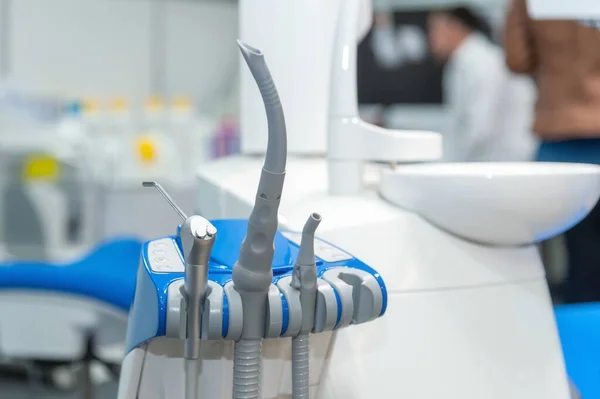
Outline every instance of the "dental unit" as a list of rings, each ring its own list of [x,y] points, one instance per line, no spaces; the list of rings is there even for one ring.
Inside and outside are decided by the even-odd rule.
[[[153,398],[187,399],[232,397],[236,399],[285,398],[287,376],[283,374],[284,359],[291,356],[293,367],[289,367],[292,384],[291,394],[294,399],[317,397],[312,365],[320,366],[326,358],[320,344],[332,331],[376,320],[385,313],[387,298],[385,285],[378,273],[357,258],[314,236],[322,216],[311,211],[300,232],[278,230],[278,211],[283,191],[287,160],[286,123],[277,90],[261,51],[242,42],[237,43],[261,93],[268,121],[268,141],[266,154],[249,219],[209,220],[197,215],[187,217],[157,182],[145,182],[144,186],[155,187],[184,220],[176,235],[152,240],[144,245],[139,266],[136,289],[128,326],[127,350],[120,378],[118,399]],[[319,359],[313,359],[311,347],[316,349]]]
[[[68,120],[55,127],[44,125],[1,136],[0,166],[4,173],[0,182],[0,363],[15,364],[18,369],[22,363],[39,365],[44,379],[58,388],[70,389],[77,381],[76,370],[85,350],[85,334],[91,332],[94,336],[97,357],[111,364],[120,364],[124,345],[127,317],[135,282],[134,271],[128,265],[136,263],[142,243],[131,235],[100,239],[97,228],[103,219],[102,199],[97,190],[102,182],[98,171],[106,160],[93,149],[88,138],[80,134],[77,124],[78,109],[69,110]],[[94,365],[93,382],[101,382],[112,377]]]
[[[20,265],[23,271],[31,271],[38,267],[49,276],[46,285],[32,279],[29,288],[23,279],[13,280],[7,278],[0,286],[0,336],[0,356],[32,360],[75,359],[79,350],[73,344],[72,325],[97,326],[88,322],[97,318],[97,313],[115,313],[113,303],[105,312],[104,303],[90,304],[88,296],[95,300],[94,294],[80,292],[68,283],[56,280],[54,276],[78,275],[81,265],[85,270],[97,259],[96,252],[102,253],[120,243],[128,245],[168,233],[175,219],[168,215],[148,218],[146,211],[155,205],[155,197],[137,189],[143,174],[127,175],[127,159],[135,158],[135,135],[126,102],[120,100],[114,103],[112,119],[98,118],[97,106],[83,113],[78,103],[73,103],[57,126],[49,124],[31,127],[26,131],[1,136],[0,165],[5,172],[0,180],[0,262],[11,270]],[[124,345],[128,307],[119,305],[116,311],[118,320],[111,342],[111,360],[119,363],[123,356],[119,353]],[[23,323],[17,322],[23,312],[38,306],[47,307],[44,317],[58,321],[71,309],[67,324],[44,332],[41,321],[21,319]],[[170,188],[185,209],[193,208],[193,175],[188,172],[187,183]],[[148,152],[164,161],[164,152],[156,154],[155,142],[141,144]],[[177,127],[193,125],[192,113],[178,119]],[[75,289],[75,296],[63,300],[56,298],[68,288]],[[36,331],[36,334],[22,335],[22,342],[9,337],[18,338],[21,329]],[[131,261],[117,252],[114,257],[117,263]],[[116,147],[129,153],[118,157],[113,151]],[[170,170],[167,174],[149,177],[182,176]],[[100,265],[112,279],[112,267]],[[125,164],[120,174],[115,165],[121,162]],[[66,265],[71,266],[65,269],[69,274],[57,269]],[[193,133],[187,130],[182,136],[189,137]],[[55,350],[47,350],[48,341]],[[134,177],[138,183],[133,190]],[[121,331],[120,343],[116,338]],[[179,188],[187,186],[181,194]],[[13,288],[20,292],[14,296]],[[90,111],[95,119],[90,121]],[[132,287],[121,294],[132,291]]]
[[[135,139],[128,114],[117,114],[107,130],[103,124],[97,123],[99,131],[91,131],[79,108],[74,104],[63,121],[55,127],[49,125],[38,127],[28,134],[2,135],[0,165],[6,172],[0,180],[0,279],[0,360],[2,364],[40,364],[46,380],[60,388],[70,389],[77,379],[75,373],[82,354],[86,333],[92,332],[98,357],[112,364],[120,364],[123,357],[129,308],[135,283],[135,275],[118,275],[134,272],[128,265],[137,263],[142,240],[168,233],[173,222],[171,216],[147,218],[146,210],[155,203],[155,197],[131,188],[134,177],[115,171],[115,165],[127,157],[110,152],[116,147],[132,152],[131,144]],[[193,208],[192,174],[188,172],[184,201],[185,208]],[[178,114],[177,128],[193,126],[193,116]],[[94,366],[93,383],[102,382],[112,376]],[[126,112],[126,105],[118,102],[114,111]],[[192,131],[184,131],[180,140],[191,139]],[[154,156],[154,142],[150,141],[148,152]],[[177,185],[173,190],[177,195],[182,185]],[[138,251],[131,260],[131,250]],[[182,173],[166,173],[177,177]]]
[[[446,164],[435,162],[442,155],[441,135],[431,132],[396,131],[370,126],[358,118],[356,91],[356,42],[360,38],[361,4],[358,0],[309,5],[301,2],[278,3],[264,0],[240,3],[240,25],[242,40],[250,40],[278,55],[269,65],[276,78],[302,88],[294,98],[284,85],[281,99],[287,91],[294,110],[306,120],[288,120],[290,146],[286,169],[286,182],[279,210],[279,229],[302,230],[307,214],[315,212],[326,216],[319,226],[319,237],[361,259],[384,275],[388,294],[386,317],[348,329],[337,330],[320,341],[326,360],[311,352],[311,386],[316,398],[357,398],[390,397],[470,399],[569,399],[570,390],[544,269],[535,243],[565,231],[587,215],[600,196],[600,167],[593,165],[526,163]],[[254,109],[257,93],[247,87],[248,74],[242,70],[242,155],[208,163],[198,170],[198,210],[209,219],[245,217],[253,206],[257,178],[251,172],[261,166],[255,156],[262,140],[254,128],[266,122]],[[272,15],[281,26],[290,26],[296,37],[304,37],[293,29],[305,29],[307,43],[300,43],[302,60],[318,59],[318,55],[331,54],[332,64],[306,65],[296,59],[297,47],[273,33]],[[309,149],[298,143],[317,132],[328,147],[324,158],[320,148]],[[323,100],[312,95],[327,86],[329,104],[315,110],[313,102]],[[291,377],[283,375],[282,394],[292,395]],[[394,170],[372,162],[390,161],[398,164]],[[275,15],[256,12],[272,5]],[[291,368],[291,359],[275,351]],[[311,42],[313,32],[320,32],[320,38]],[[313,130],[304,129],[309,122]],[[396,383],[399,374],[403,383]]]
[[[177,98],[170,111],[152,124],[144,123],[147,134],[136,134],[136,123],[125,99],[118,98],[112,103],[109,112],[101,112],[97,102],[71,103],[57,123],[24,124],[4,130],[11,133],[1,135],[0,166],[5,172],[0,180],[0,307],[0,364],[40,364],[45,379],[56,387],[70,389],[77,379],[75,375],[87,333],[92,332],[98,357],[116,365],[122,362],[129,308],[136,276],[118,274],[130,272],[132,248],[139,248],[144,240],[169,233],[176,219],[169,214],[147,218],[147,209],[156,207],[156,197],[140,190],[139,180],[159,178],[187,211],[193,208],[195,187],[191,163],[207,161],[207,135],[213,128],[209,121],[195,115],[187,98]],[[104,381],[111,376],[94,366],[93,383]],[[176,154],[185,147],[182,158]],[[139,252],[132,263],[137,265]]]

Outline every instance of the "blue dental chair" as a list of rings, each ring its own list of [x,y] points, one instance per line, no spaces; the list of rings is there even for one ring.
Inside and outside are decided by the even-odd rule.
[[[22,370],[21,363],[33,364],[41,373],[42,381],[54,386],[53,371],[58,368],[93,361],[103,364],[113,376],[118,377],[120,358],[120,353],[112,354],[106,360],[97,350],[97,345],[119,345],[120,340],[124,344],[127,315],[135,292],[136,279],[142,242],[127,236],[102,242],[84,257],[64,264],[55,264],[36,261],[13,261],[0,263],[0,345],[0,364],[17,362],[14,370]],[[81,342],[67,341],[59,336],[68,336]],[[43,315],[50,308],[53,316]],[[96,316],[81,318],[82,313]],[[61,345],[56,345],[58,339]]]
[[[134,239],[125,238],[107,241],[99,245],[95,250],[85,257],[72,263],[63,265],[57,265],[40,262],[17,261],[0,265],[0,289],[17,289],[47,291],[81,296],[103,302],[123,311],[128,312],[134,294],[137,270],[142,243]]]

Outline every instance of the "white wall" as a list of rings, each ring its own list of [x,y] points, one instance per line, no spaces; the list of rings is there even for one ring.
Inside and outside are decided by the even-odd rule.
[[[219,0],[0,0],[0,76],[14,77],[17,81],[41,90],[55,92],[69,96],[93,96],[102,99],[122,95],[138,101],[150,94],[176,95],[183,94],[192,96],[200,108],[212,111],[222,105],[227,90],[236,90],[238,84],[236,39],[238,32],[237,1]],[[374,0],[375,8],[420,8],[443,4],[452,4],[453,0]],[[489,12],[501,15],[508,0],[470,0],[474,4],[483,5]]]
[[[195,101],[203,110],[221,106],[223,90],[234,90],[234,86],[238,84],[238,48],[236,42],[238,35],[237,4],[224,4],[221,0],[207,3],[171,1],[167,3],[165,18],[166,22],[166,37],[165,41],[166,57],[166,92],[175,95],[183,93],[195,93]]]
[[[223,90],[237,73],[237,4],[223,1],[103,0],[0,0],[0,43],[7,43],[0,47],[0,66],[5,56],[6,70],[10,78],[38,89],[73,96],[81,95],[105,98],[122,95],[138,101],[151,94],[184,94],[204,103],[218,95],[223,95]],[[4,19],[1,13],[2,9],[8,9]]]
[[[12,77],[42,90],[63,92],[68,95],[80,94],[101,96],[133,93],[147,95],[151,90],[150,86],[151,78],[149,63],[151,59],[151,7],[149,2],[108,0],[12,0],[10,10],[10,29],[9,68]]]

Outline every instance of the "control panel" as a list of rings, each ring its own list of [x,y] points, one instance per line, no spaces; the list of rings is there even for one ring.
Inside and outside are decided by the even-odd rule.
[[[153,272],[157,272],[169,273],[169,272],[184,273],[185,269],[181,253],[173,238],[164,238],[149,242],[146,256],[149,261],[149,264]]]

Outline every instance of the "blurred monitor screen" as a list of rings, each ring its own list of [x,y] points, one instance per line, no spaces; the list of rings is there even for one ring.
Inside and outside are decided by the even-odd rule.
[[[360,104],[442,104],[442,66],[433,60],[428,47],[426,26],[427,22],[428,10],[422,11],[398,11],[391,14],[393,21],[393,26],[387,31],[384,46],[390,51],[381,51],[381,36],[371,30],[358,47],[357,61],[358,99]]]

